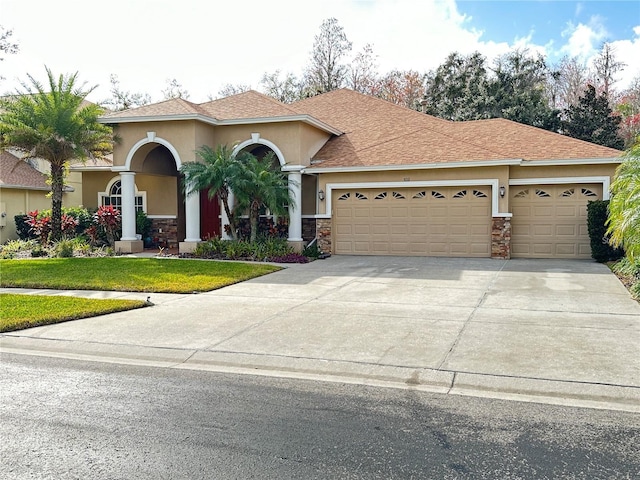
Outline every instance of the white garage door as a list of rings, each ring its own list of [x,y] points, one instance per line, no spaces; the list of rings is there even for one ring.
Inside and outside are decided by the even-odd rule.
[[[490,186],[470,187],[407,188],[338,190],[333,193],[333,246],[335,254],[441,256],[488,257],[491,253],[491,209]]]
[[[510,188],[512,216],[512,256],[531,258],[591,258],[590,242],[587,227],[587,215],[586,210],[588,201],[602,199],[602,185],[598,184],[572,185],[538,185],[514,186]]]

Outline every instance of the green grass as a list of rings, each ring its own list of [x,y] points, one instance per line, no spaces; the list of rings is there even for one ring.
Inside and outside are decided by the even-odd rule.
[[[100,258],[72,258],[9,260],[0,260],[0,287],[64,289],[128,291],[170,293],[187,293],[208,291],[280,270],[280,267],[265,264],[171,259],[108,257]]]
[[[91,299],[61,296],[0,294],[0,307],[2,314],[0,318],[0,332],[7,332],[42,325],[50,324],[143,307],[146,302],[134,300],[100,299]]]

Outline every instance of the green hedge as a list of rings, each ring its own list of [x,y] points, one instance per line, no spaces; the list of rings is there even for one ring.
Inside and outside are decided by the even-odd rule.
[[[591,252],[592,258],[599,262],[605,262],[619,259],[624,256],[624,251],[619,248],[615,248],[610,245],[608,241],[606,222],[608,217],[608,200],[597,200],[588,202],[587,209],[587,217],[588,231],[590,238]]]

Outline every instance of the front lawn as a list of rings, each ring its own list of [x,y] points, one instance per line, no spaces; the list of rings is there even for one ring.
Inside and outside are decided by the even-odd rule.
[[[0,304],[2,312],[0,319],[0,332],[7,332],[27,328],[100,315],[143,307],[146,302],[135,300],[101,299],[91,299],[61,296],[0,294]]]
[[[172,259],[109,257],[100,258],[63,258],[16,260],[0,260],[0,287],[64,289],[128,291],[170,293],[188,293],[209,291],[277,271],[280,267],[265,264]]]

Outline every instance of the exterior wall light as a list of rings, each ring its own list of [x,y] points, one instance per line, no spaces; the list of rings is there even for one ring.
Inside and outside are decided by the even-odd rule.
[[[503,185],[502,184],[499,188],[499,193],[500,197],[504,197],[506,192],[505,186]]]
[[[324,201],[325,197],[325,193],[321,188],[318,193],[318,197],[320,201]]]

